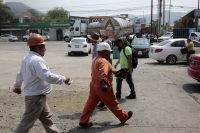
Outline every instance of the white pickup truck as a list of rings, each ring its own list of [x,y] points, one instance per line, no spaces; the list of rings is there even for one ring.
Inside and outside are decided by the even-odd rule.
[[[25,42],[27,42],[27,41],[31,35],[35,34],[37,33],[33,33],[28,35],[23,36],[22,40]],[[47,42],[48,38],[46,35],[42,35],[42,36],[44,39],[45,42],[46,40]]]

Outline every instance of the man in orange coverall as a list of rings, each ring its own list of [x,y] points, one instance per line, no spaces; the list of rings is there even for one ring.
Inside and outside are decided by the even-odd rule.
[[[113,78],[112,67],[108,60],[110,55],[111,49],[109,44],[104,42],[103,43],[99,43],[97,50],[99,54],[98,55],[98,56],[93,59],[92,64],[92,80],[90,84],[90,91],[88,99],[85,106],[81,117],[80,120],[79,126],[85,128],[93,126],[93,122],[89,122],[89,119],[99,101],[102,100],[106,105],[120,121],[123,124],[129,119],[132,117],[132,111],[127,112],[123,110],[122,109],[119,105],[116,99],[116,97],[113,91],[112,84]]]

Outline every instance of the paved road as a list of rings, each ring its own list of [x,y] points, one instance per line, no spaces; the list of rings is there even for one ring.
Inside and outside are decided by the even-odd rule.
[[[139,63],[138,68],[134,70],[133,77],[137,94],[137,100],[126,100],[124,97],[129,94],[129,89],[127,84],[123,82],[122,98],[119,102],[121,107],[126,110],[132,110],[134,114],[132,118],[127,123],[125,126],[119,126],[119,121],[115,118],[109,110],[95,112],[91,119],[95,124],[94,127],[84,130],[77,127],[78,123],[78,118],[70,120],[73,122],[67,124],[69,125],[68,131],[60,129],[63,132],[72,132],[77,133],[81,132],[86,133],[108,132],[123,133],[121,132],[132,133],[167,133],[171,132],[176,133],[200,133],[200,84],[187,75],[187,66],[183,63],[179,63],[175,65],[159,64],[154,60],[147,58],[139,58]],[[68,91],[73,92],[87,93],[90,80],[91,55],[87,56],[77,55],[68,57],[67,52],[67,43],[63,42],[48,42],[46,47],[47,49],[44,59],[48,62],[52,72],[64,75],[69,75],[74,81],[72,85],[67,88]],[[22,58],[27,54],[29,49],[24,42],[5,42],[7,43],[0,42],[0,76],[1,74],[0,83],[0,90],[6,90],[11,86],[12,86]],[[54,91],[66,90],[65,86],[59,86],[54,86]],[[116,85],[114,78],[114,89]],[[80,113],[83,109],[79,109]],[[115,63],[116,59],[112,61]]]

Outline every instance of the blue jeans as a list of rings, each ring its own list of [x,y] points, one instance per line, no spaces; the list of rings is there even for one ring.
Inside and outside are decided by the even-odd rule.
[[[132,77],[132,74],[128,74],[126,80],[126,81],[128,84],[130,88],[130,92],[131,94],[135,94],[135,89]],[[124,80],[120,78],[116,78],[117,85],[116,89],[116,93],[117,95],[121,95],[122,81]]]

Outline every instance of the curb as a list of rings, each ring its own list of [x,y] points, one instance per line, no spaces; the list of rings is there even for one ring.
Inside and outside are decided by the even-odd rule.
[[[8,42],[8,40],[0,40],[0,42]]]

